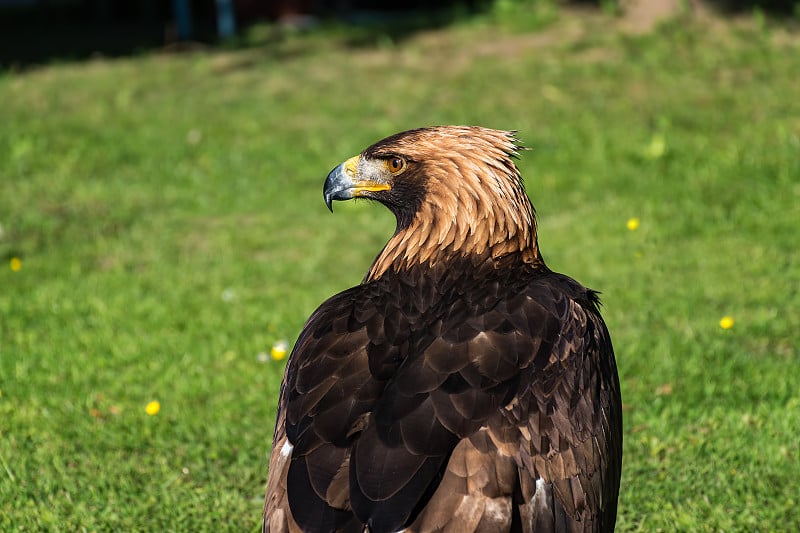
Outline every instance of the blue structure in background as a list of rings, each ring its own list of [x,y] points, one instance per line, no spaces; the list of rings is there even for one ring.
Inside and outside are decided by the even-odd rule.
[[[192,26],[191,5],[189,0],[173,0],[173,5],[176,29],[177,39],[181,41],[191,39],[192,35]]]
[[[233,0],[216,0],[217,14],[217,32],[219,39],[224,40],[234,36],[236,29],[234,10],[234,4]]]
[[[234,10],[235,12],[234,0],[215,0],[216,7],[217,33],[219,38],[223,40],[231,37],[235,35],[236,28]],[[191,40],[193,34],[191,0],[173,0],[173,7],[175,20],[176,36],[179,41]]]

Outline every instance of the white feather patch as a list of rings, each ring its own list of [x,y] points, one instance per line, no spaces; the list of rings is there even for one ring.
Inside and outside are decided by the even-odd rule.
[[[293,446],[289,443],[288,439],[287,442],[286,440],[281,448],[280,453],[281,457],[288,457],[292,454]]]
[[[533,497],[531,503],[533,508],[546,511],[548,507],[547,506],[547,497],[545,487],[545,481],[541,478],[537,478],[535,483],[536,489]]]

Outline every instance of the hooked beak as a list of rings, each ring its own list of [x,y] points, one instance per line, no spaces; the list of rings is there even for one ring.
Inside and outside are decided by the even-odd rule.
[[[328,175],[325,181],[323,192],[324,200],[329,210],[333,213],[332,203],[335,199],[341,201],[351,199],[355,197],[361,196],[366,192],[375,192],[388,190],[391,188],[388,184],[365,180],[357,180],[357,168],[360,156],[356,156],[349,159],[332,170]]]
[[[328,175],[325,181],[323,190],[324,200],[329,210],[333,213],[332,204],[333,200],[337,200],[341,201],[353,198],[353,194],[352,189],[354,185],[354,180],[356,172],[356,165],[352,160],[358,158],[351,158],[333,169]]]

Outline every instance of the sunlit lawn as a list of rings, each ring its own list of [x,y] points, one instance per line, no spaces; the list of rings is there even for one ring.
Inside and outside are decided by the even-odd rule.
[[[56,65],[0,75],[0,531],[253,530],[258,527],[280,377],[285,361],[272,360],[270,348],[283,339],[291,345],[308,314],[326,297],[358,282],[394,227],[388,211],[365,202],[342,206],[331,216],[322,202],[321,185],[329,169],[386,134],[421,125],[462,122],[517,130],[531,149],[519,162],[540,217],[540,244],[550,265],[601,291],[618,356],[625,406],[625,458],[618,530],[800,531],[800,353],[800,97],[800,33],[746,19],[683,20],[643,36],[624,35],[610,15],[545,12],[465,20],[450,27],[348,48],[343,28],[282,37],[253,48]]]

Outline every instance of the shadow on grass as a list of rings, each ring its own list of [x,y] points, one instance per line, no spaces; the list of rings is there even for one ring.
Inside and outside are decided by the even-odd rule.
[[[30,9],[0,10],[0,69],[24,69],[33,66],[58,62],[80,61],[96,57],[123,57],[163,49],[168,42],[174,41],[172,25],[165,14],[157,13],[137,15],[102,15],[81,10],[60,10],[55,8],[50,10]],[[214,43],[214,20],[206,18],[195,20],[195,34],[199,43]]]
[[[177,52],[215,47],[231,49],[261,47],[267,55],[282,57],[288,52],[279,45],[295,34],[317,32],[322,39],[330,38],[345,46],[360,47],[399,42],[420,31],[443,27],[484,11],[491,3],[448,3],[444,7],[430,8],[359,10],[326,13],[319,17],[308,17],[290,20],[283,24],[267,23],[256,20],[242,23],[237,35],[226,42],[220,42],[216,35],[213,13],[201,13],[193,18],[193,41],[177,43],[173,23],[169,12],[108,14],[98,14],[83,10],[61,11],[57,9],[0,10],[0,69],[22,70],[34,66],[60,62],[81,61],[97,57],[115,58],[154,52]],[[302,53],[302,49],[294,48],[293,54]]]
[[[212,48],[235,49],[252,48],[261,49],[266,57],[283,58],[300,55],[331,44],[356,48],[397,44],[421,31],[440,28],[495,10],[508,9],[508,5],[496,0],[445,0],[429,3],[412,0],[404,2],[372,2],[355,0],[351,10],[321,9],[319,17],[300,17],[278,24],[251,19],[241,22],[238,35],[222,43],[217,39],[213,3],[205,2],[205,9],[194,10],[192,42],[177,42],[171,12],[165,4],[143,1],[142,5],[156,6],[149,10],[122,3],[101,9],[62,7],[55,3],[42,8],[0,8],[0,70],[23,70],[30,67],[57,62],[81,61],[95,57],[116,58],[154,52],[180,52]],[[702,0],[720,13],[762,12],[774,17],[800,17],[800,4],[795,0]],[[568,0],[566,4],[595,6],[600,10],[619,5],[619,0]],[[530,32],[538,28],[540,14],[527,10],[534,15],[516,21]],[[316,37],[300,44],[294,35],[313,33]],[[529,5],[551,5],[556,0],[529,0]],[[653,4],[669,3],[674,0],[653,0]],[[362,7],[379,4],[379,10]],[[85,5],[106,5],[101,1]]]

